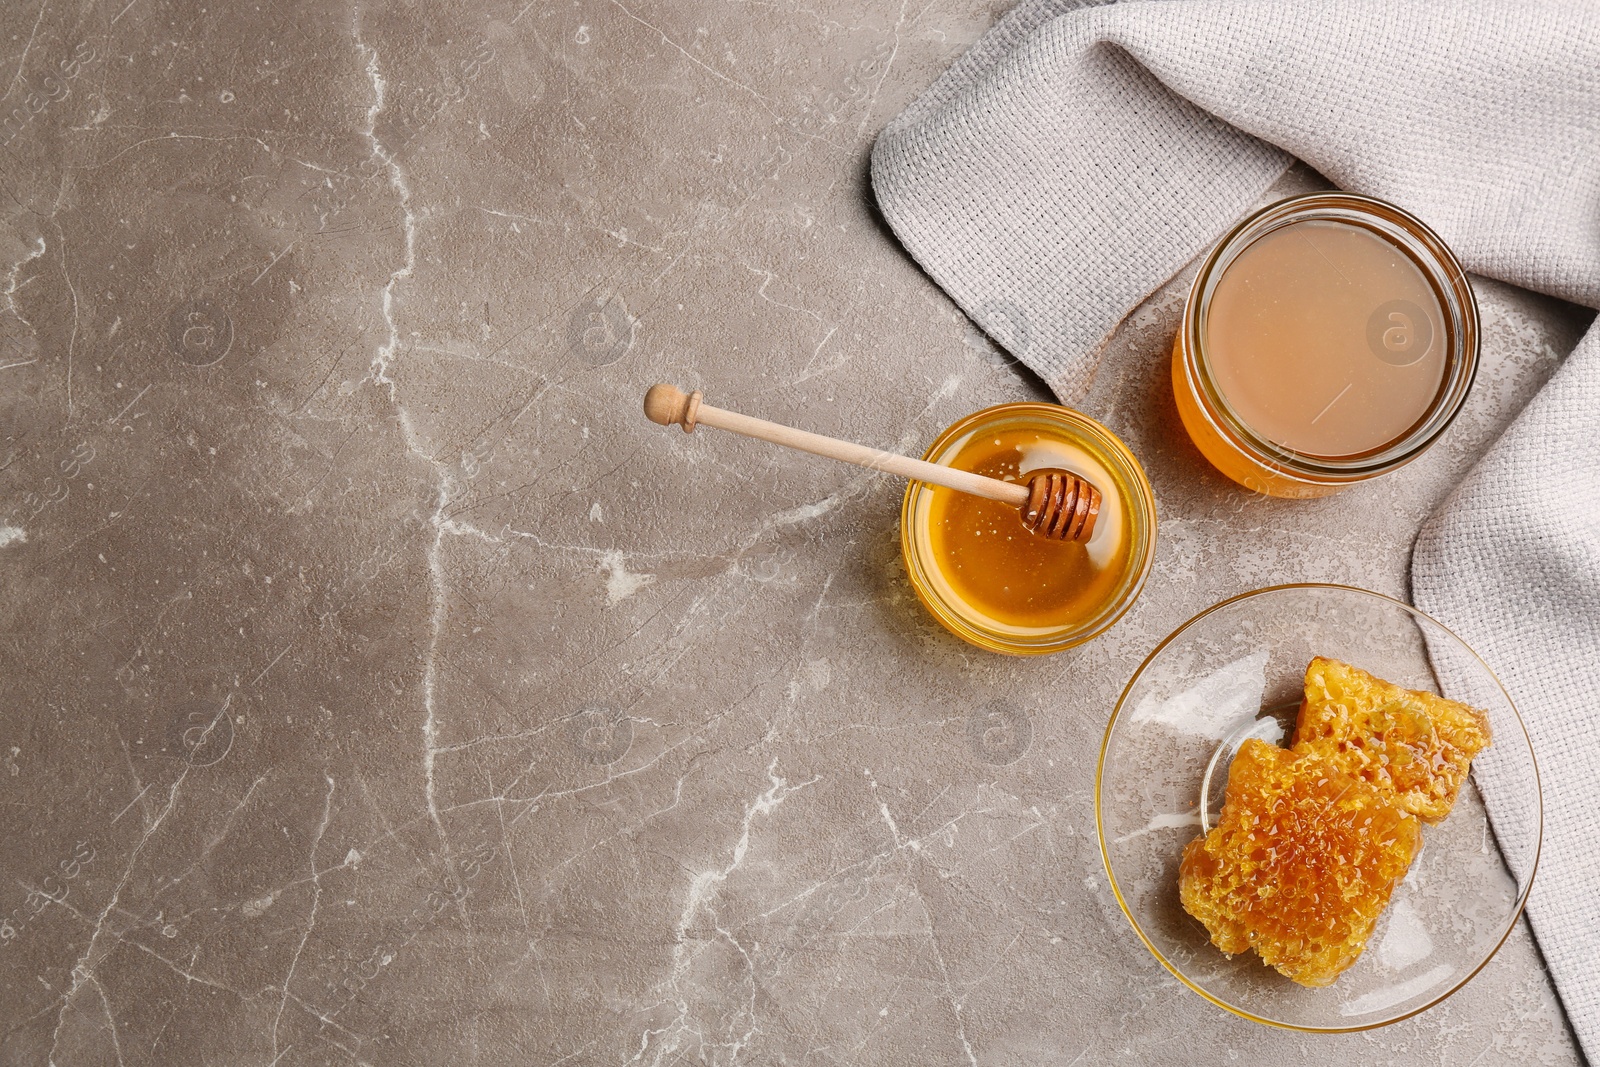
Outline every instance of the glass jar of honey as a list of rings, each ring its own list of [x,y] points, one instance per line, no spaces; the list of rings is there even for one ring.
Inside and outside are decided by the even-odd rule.
[[[1207,256],[1192,286],[1173,349],[1172,372],[1179,415],[1200,452],[1220,471],[1250,490],[1281,497],[1316,497],[1396,469],[1417,457],[1443,433],[1461,408],[1475,376],[1478,353],[1478,314],[1464,270],[1444,242],[1417,218],[1374,198],[1339,192],[1306,194],[1272,204],[1242,221]]]
[[[901,526],[902,553],[912,586],[927,609],[947,630],[981,648],[1011,654],[1045,654],[1082,644],[1110,627],[1136,599],[1151,568],[1156,540],[1155,502],[1148,480],[1133,454],[1105,426],[1071,409],[1043,403],[1013,403],[977,411],[944,430],[927,449],[924,459],[1024,485],[1037,470],[1066,470],[1090,481],[1102,493],[1100,512],[1087,543],[1056,540],[1026,528],[1016,507],[925,483],[911,481],[904,497]]]

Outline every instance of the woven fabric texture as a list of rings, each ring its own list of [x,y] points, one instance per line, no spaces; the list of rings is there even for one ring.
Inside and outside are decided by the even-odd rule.
[[[911,254],[966,312],[1070,402],[1087,389],[1102,343],[1130,309],[1208,246],[1298,157],[1344,188],[1389,200],[1424,218],[1452,247],[1469,270],[1596,307],[1600,302],[1600,8],[1591,3],[1500,3],[1493,0],[1228,0],[1162,0],[1095,7],[1031,0],[1012,12],[881,133],[872,155],[872,184],[883,214]]]
[[[1571,1022],[1591,1062],[1600,1062],[1600,964],[1593,951],[1600,942],[1600,598],[1600,326],[1594,326],[1557,373],[1423,529],[1412,555],[1414,603],[1447,624],[1493,667],[1523,715],[1539,762],[1545,811],[1542,854],[1527,912]],[[1488,776],[1480,784],[1493,813],[1496,782]],[[1447,692],[1453,685],[1450,664],[1435,661]]]

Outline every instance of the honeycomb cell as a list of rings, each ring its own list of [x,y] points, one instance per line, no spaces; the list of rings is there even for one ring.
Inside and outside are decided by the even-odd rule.
[[[1432,825],[1448,816],[1476,754],[1490,744],[1491,736],[1486,712],[1429,693],[1404,689],[1345,663],[1317,656],[1308,667],[1293,748],[1297,753],[1316,753],[1376,787],[1393,792],[1403,808]]]
[[[1296,753],[1253,738],[1243,745],[1231,766],[1219,824],[1186,847],[1180,867],[1180,897],[1185,910],[1205,926],[1218,949],[1230,954],[1253,948],[1265,962],[1302,986],[1327,986],[1359,957],[1396,885],[1403,878],[1420,843],[1420,822],[1398,804],[1391,794],[1343,770],[1339,764],[1314,753]]]

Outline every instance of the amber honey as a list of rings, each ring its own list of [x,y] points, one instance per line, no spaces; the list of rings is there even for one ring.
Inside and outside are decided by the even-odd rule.
[[[1254,948],[1263,960],[1297,983],[1313,987],[1329,985],[1362,954],[1385,907],[1421,844],[1421,822],[1438,823],[1449,814],[1474,757],[1491,742],[1485,711],[1423,691],[1407,690],[1340,661],[1318,656],[1307,667],[1294,744],[1288,751],[1255,737],[1245,741],[1230,767],[1225,801],[1217,826],[1185,847],[1180,868],[1180,898],[1185,910],[1203,923],[1216,946],[1230,954]]]
[[[1355,776],[1393,794],[1402,809],[1431,824],[1441,822],[1450,811],[1478,753],[1490,744],[1491,732],[1486,712],[1424,691],[1407,690],[1347,664],[1317,656],[1306,672],[1304,701],[1299,714],[1293,748],[1296,753],[1318,753]]]
[[[1041,471],[1064,470],[1086,478],[1100,490],[1103,501],[1093,534],[1087,543],[1056,541],[1026,529],[1016,507],[917,482],[908,487],[902,519],[902,547],[912,584],[921,600],[944,626],[967,641],[994,651],[1017,653],[1049,652],[1079,644],[1107,628],[1135,599],[1149,570],[1155,535],[1154,501],[1147,480],[1133,456],[1105,427],[1072,410],[1047,404],[1013,404],[981,411],[947,429],[929,448],[925,459],[1023,484]]]
[[[1185,910],[1203,922],[1217,947],[1230,954],[1256,949],[1264,961],[1301,985],[1327,986],[1361,954],[1396,886],[1403,878],[1420,843],[1420,823],[1378,789],[1318,755],[1293,753],[1258,739],[1248,739],[1230,768],[1226,800],[1218,826],[1185,847],[1180,868],[1180,897]]]
[[[1069,625],[1102,604],[1126,562],[1126,506],[1114,489],[1106,493],[1090,544],[1057,540],[1026,529],[1015,506],[933,486],[929,517],[930,540],[939,570],[963,602],[1006,625],[1027,628],[1051,628]],[[1035,429],[1019,428],[972,436],[949,462],[953,466],[1010,482],[1025,483],[1040,470],[1068,470],[1098,485],[1113,484],[1102,466],[1083,450]]]
[[[1468,393],[1477,365],[1477,313],[1471,289],[1458,262],[1440,239],[1419,220],[1381,201],[1339,192],[1289,198],[1242,221],[1207,257],[1192,288],[1172,357],[1178,412],[1197,447],[1216,468],[1248,488],[1278,496],[1318,496],[1398,468],[1423,452],[1450,424]]]

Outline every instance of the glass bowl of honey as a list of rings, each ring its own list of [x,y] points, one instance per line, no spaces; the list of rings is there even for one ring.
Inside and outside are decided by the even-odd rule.
[[[1215,468],[1250,490],[1281,497],[1317,497],[1397,469],[1423,453],[1450,426],[1471,388],[1478,361],[1478,317],[1475,299],[1463,269],[1444,241],[1416,217],[1380,200],[1343,192],[1305,194],[1272,204],[1241,221],[1206,257],[1191,289],[1173,349],[1172,370],[1177,409],[1190,437]]]
[[[1413,607],[1376,593],[1338,585],[1287,585],[1262,589],[1223,601],[1183,624],[1145,659],[1121,695],[1104,736],[1096,779],[1096,813],[1101,852],[1115,897],[1144,945],[1188,988],[1230,1012],[1267,1025],[1317,1032],[1362,1031],[1411,1017],[1455,993],[1486,965],[1510,935],[1528,899],[1542,846],[1542,803],[1537,764],[1519,713],[1489,667],[1446,627]],[[1294,795],[1276,795],[1243,847],[1263,868],[1232,867],[1258,882],[1231,881],[1249,908],[1230,917],[1237,930],[1195,914],[1190,891],[1200,853],[1213,853],[1241,808],[1250,805],[1246,776],[1263,759],[1295,766],[1303,758],[1322,807],[1296,808]],[[1316,944],[1329,928],[1320,912],[1366,908],[1356,925],[1338,928],[1350,939],[1334,977],[1305,985],[1257,940],[1281,935],[1273,916],[1309,925],[1295,944]],[[1307,719],[1330,707],[1341,721],[1355,721],[1357,705],[1369,699],[1390,718],[1377,738],[1354,739],[1355,755],[1384,754],[1362,777],[1318,754],[1306,737]],[[1396,790],[1402,765],[1423,774],[1444,774],[1448,723],[1420,712],[1428,702],[1460,709],[1480,723],[1487,745],[1456,765],[1455,780],[1420,807]],[[1339,881],[1382,896],[1318,894],[1286,899],[1307,877],[1336,879],[1386,863],[1377,831],[1384,813],[1409,836],[1388,881]],[[1329,705],[1312,681],[1331,660],[1391,685],[1366,695],[1347,690]],[[1334,823],[1351,812],[1353,833],[1341,839]],[[1379,763],[1393,779],[1369,778]],[[1217,946],[1244,932],[1227,954]]]
[[[1103,496],[1099,514],[1087,542],[1055,540],[1026,528],[1016,507],[920,482],[909,483],[904,499],[901,526],[902,553],[912,587],[929,612],[953,634],[979,647],[995,652],[1024,655],[1060,651],[1086,642],[1115,623],[1139,595],[1153,562],[1156,536],[1155,500],[1144,471],[1128,448],[1107,427],[1072,409],[1044,403],[1011,403],[977,411],[944,430],[927,449],[924,459],[1024,485],[1039,471],[1066,470],[1092,483]]]

